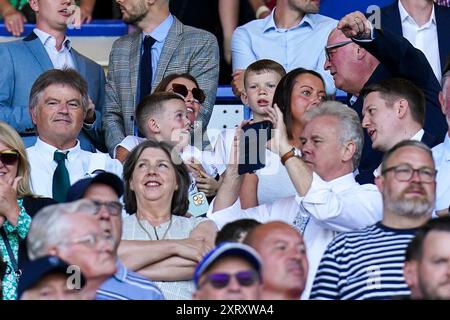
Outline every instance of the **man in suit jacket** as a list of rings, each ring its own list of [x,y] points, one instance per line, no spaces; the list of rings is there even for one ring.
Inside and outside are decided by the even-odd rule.
[[[425,54],[438,80],[441,80],[441,72],[444,68],[446,59],[450,54],[450,12],[449,8],[435,4],[432,0],[402,0],[396,1],[392,4],[381,9],[381,29],[386,30],[399,35],[402,35]]]
[[[414,140],[421,141],[431,148],[439,143],[437,138],[428,132],[424,131],[423,126],[425,118],[425,99],[424,95],[420,89],[408,80],[400,78],[392,78],[376,83],[374,83],[364,88],[360,94],[364,100],[362,126],[366,129],[371,140],[373,149],[380,151],[384,153],[390,149],[396,144],[403,140]],[[380,175],[380,168],[375,162],[373,167],[365,172],[361,172],[357,177],[358,182],[363,183],[374,183],[374,178]]]
[[[151,92],[164,77],[172,73],[186,72],[194,76],[206,94],[206,99],[201,109],[199,119],[202,125],[197,128],[205,130],[210,118],[215,100],[219,73],[219,50],[216,38],[211,33],[184,25],[169,13],[169,0],[139,1],[117,0],[122,12],[124,21],[135,24],[142,31],[124,36],[117,40],[113,45],[110,57],[106,87],[105,108],[103,123],[107,147],[111,154],[116,145],[122,141],[126,135],[136,134],[134,112],[140,98],[140,65],[147,63],[141,57],[143,53],[143,37],[150,36],[156,40],[151,48],[151,67],[152,73]]]
[[[438,96],[440,86],[424,54],[419,50],[413,47],[409,41],[386,30],[375,29],[361,12],[354,12],[343,17],[335,30],[330,33],[326,49],[327,55],[327,60],[324,67],[331,73],[335,81],[336,87],[348,92],[351,96],[349,103],[362,119],[363,97],[359,94],[363,88],[373,83],[394,77],[407,78],[422,90],[426,99],[424,130],[435,136],[441,143],[446,131],[446,123],[445,118],[441,111]],[[365,130],[364,146],[359,167],[360,172],[370,170],[381,162],[382,153],[373,149],[370,137]]]
[[[76,69],[88,83],[89,95],[92,101],[84,123],[83,129],[79,136],[81,147],[85,150],[95,152],[96,148],[106,152],[101,131],[101,112],[104,101],[104,87],[105,79],[104,72],[101,66],[79,53],[71,47],[70,41],[65,34],[67,28],[66,21],[70,15],[67,11],[71,1],[64,2],[49,0],[29,0],[30,5],[36,13],[37,22],[34,31],[22,40],[0,44],[0,60],[2,64],[2,70],[0,74],[0,118],[15,128],[23,138],[26,147],[33,145],[36,140],[36,132],[29,113],[28,99],[33,82],[44,72],[54,68],[62,69],[67,67]]]

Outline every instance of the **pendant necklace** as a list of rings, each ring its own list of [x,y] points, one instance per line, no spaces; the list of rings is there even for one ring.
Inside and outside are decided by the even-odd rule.
[[[171,214],[168,226],[161,239],[159,237],[155,226],[152,225],[156,238],[156,240],[163,240],[166,236],[171,226],[172,222],[172,216]],[[138,216],[136,214],[137,221],[140,227],[147,235],[150,240],[153,240],[150,234],[142,224]]]

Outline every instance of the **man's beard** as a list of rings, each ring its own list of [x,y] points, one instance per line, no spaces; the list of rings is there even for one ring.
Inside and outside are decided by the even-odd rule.
[[[402,192],[399,196],[394,196],[389,192],[386,193],[384,197],[384,205],[386,209],[401,216],[418,217],[416,218],[422,217],[428,214],[433,211],[435,201],[434,196],[430,199],[428,199],[424,189],[424,196],[420,198],[407,199],[404,195],[408,192],[410,187]]]
[[[128,17],[123,16],[123,21],[126,23],[135,25],[144,19],[148,13],[147,7],[146,9],[145,6],[138,6],[135,11],[138,13],[129,13]]]

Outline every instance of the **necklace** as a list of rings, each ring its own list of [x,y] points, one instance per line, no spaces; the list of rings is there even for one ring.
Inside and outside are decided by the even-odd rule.
[[[166,236],[171,226],[172,222],[172,216],[171,214],[168,226],[161,239],[159,237],[155,226],[152,225],[156,238],[156,240],[163,240]],[[147,235],[150,240],[153,240],[149,232],[145,229],[140,220],[138,216],[136,214],[137,221],[140,227]]]

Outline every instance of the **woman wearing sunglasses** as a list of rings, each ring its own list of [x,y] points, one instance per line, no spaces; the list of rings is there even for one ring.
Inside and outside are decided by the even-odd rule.
[[[4,300],[12,300],[16,299],[16,290],[21,271],[22,264],[28,260],[26,250],[26,237],[28,233],[32,217],[38,210],[47,205],[55,203],[54,199],[36,197],[32,192],[30,186],[30,168],[25,149],[21,138],[13,128],[4,122],[0,120],[0,233],[1,253],[3,261],[7,264],[6,273],[3,279],[2,291]]]

